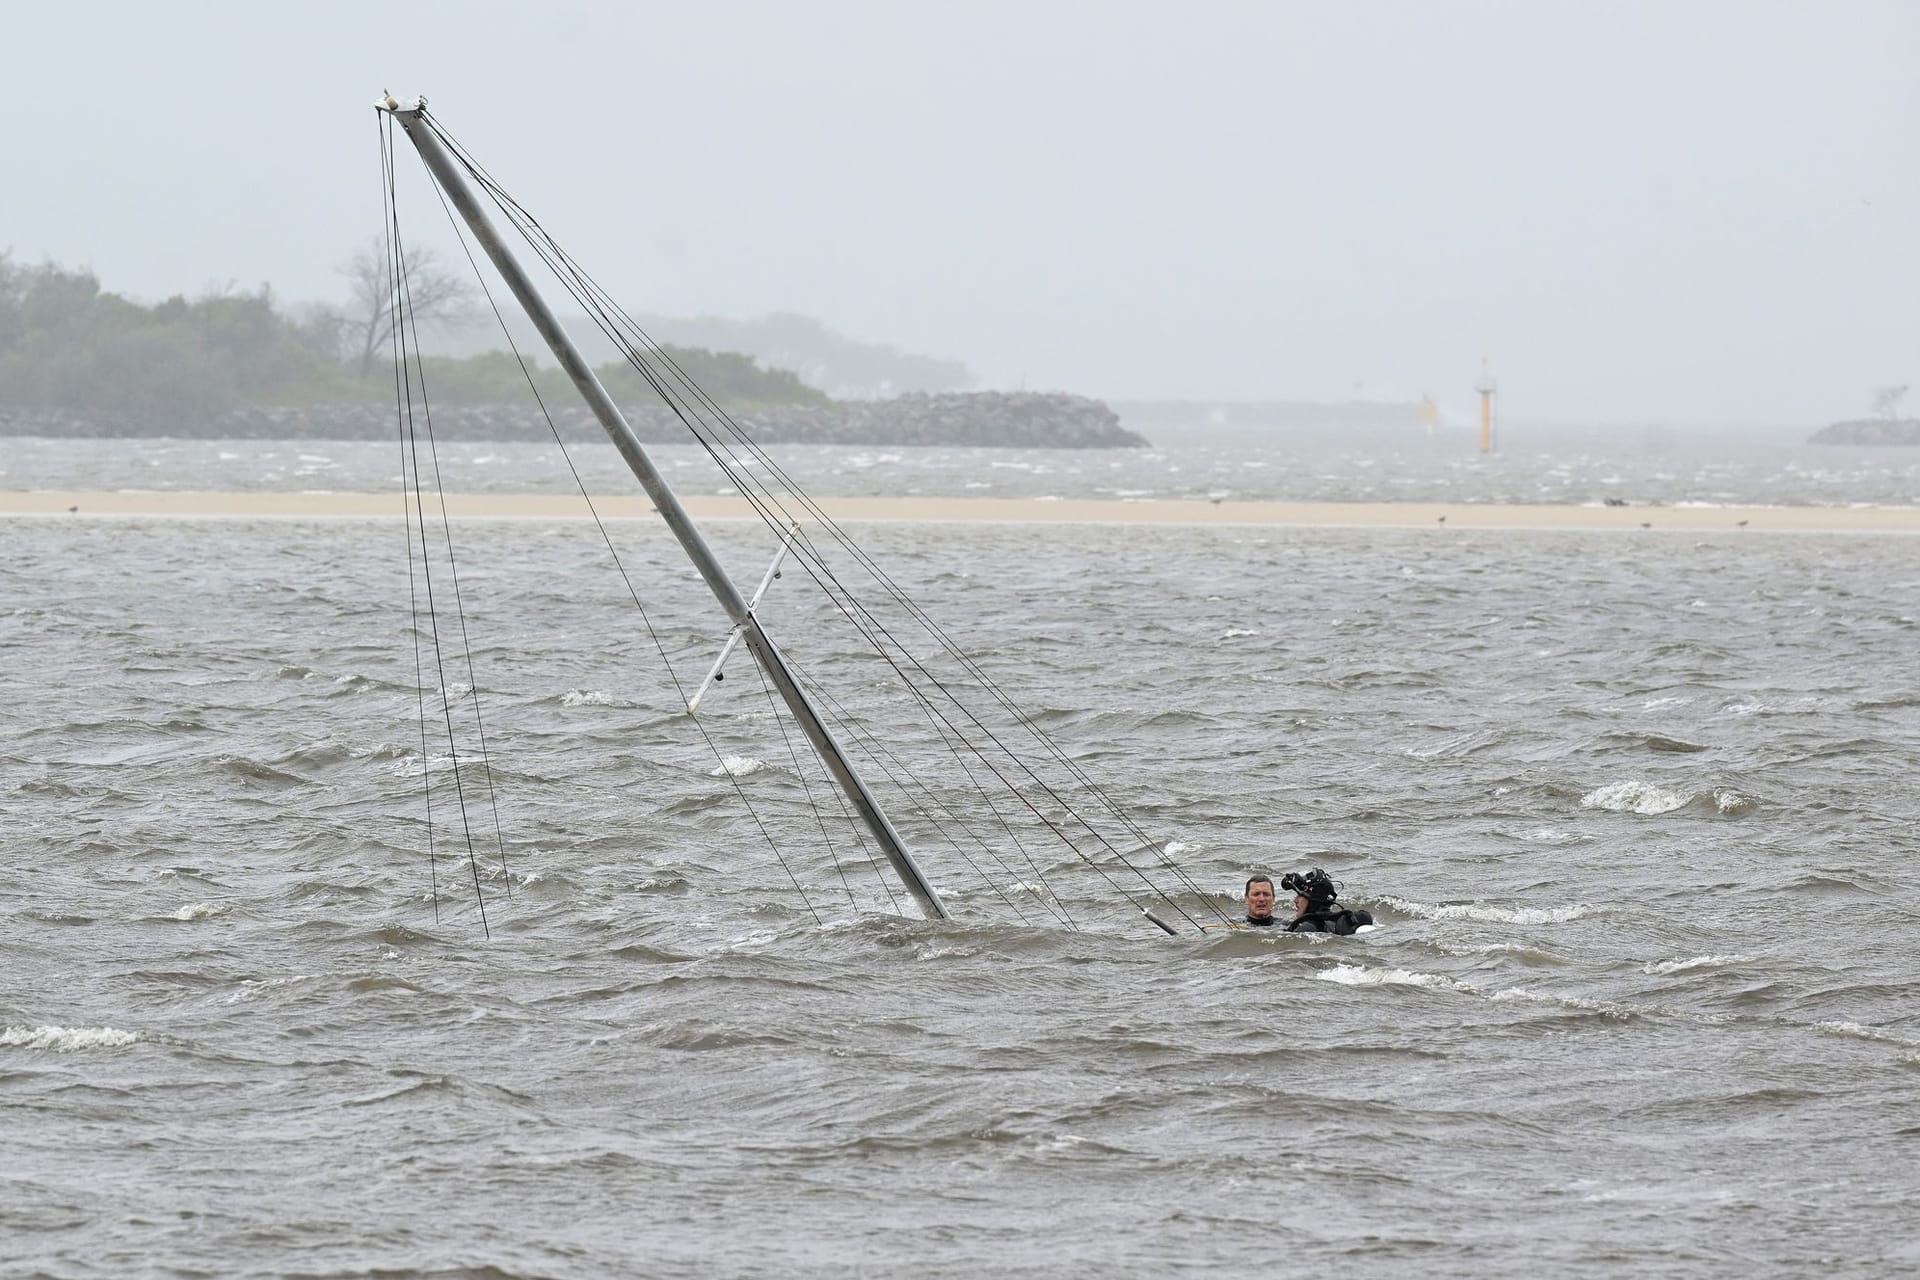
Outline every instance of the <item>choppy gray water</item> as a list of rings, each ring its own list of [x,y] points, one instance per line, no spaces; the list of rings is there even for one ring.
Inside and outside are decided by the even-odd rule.
[[[785,446],[775,450],[779,465],[815,496],[884,496],[1322,501],[1458,501],[1513,503],[1756,505],[1920,505],[1920,449],[1817,446],[1777,433],[1712,432],[1669,437],[1628,431],[1567,433],[1518,441],[1484,457],[1460,437],[1414,438],[1392,449],[1378,442],[1178,443],[1163,448],[1095,451],[924,447]],[[379,491],[399,488],[399,453],[393,443],[348,441],[60,440],[0,439],[0,489],[209,489],[247,491]],[[438,445],[439,472],[449,492],[571,492],[575,484],[554,445],[466,441]],[[732,493],[709,459],[694,445],[650,448],[675,485],[688,493]],[[593,492],[628,492],[634,483],[611,446],[572,444],[572,460]]]
[[[0,1116],[0,1247],[8,1274],[307,1275],[1139,1274],[1224,1265],[1418,1275],[1878,1275],[1919,1266],[1920,1025],[1914,868],[1920,768],[1920,545],[1907,538],[947,526],[873,528],[866,541],[1228,905],[1249,867],[1328,866],[1384,926],[1361,938],[1163,937],[1118,911],[1084,932],[806,912],[721,782],[680,734],[589,525],[460,525],[478,673],[516,893],[490,901],[493,938],[447,884],[436,924],[422,845],[402,532],[395,522],[69,520],[0,521]],[[653,525],[616,528],[642,578],[686,573]],[[704,618],[670,634],[681,652],[712,652]],[[733,525],[714,537],[750,573]]]

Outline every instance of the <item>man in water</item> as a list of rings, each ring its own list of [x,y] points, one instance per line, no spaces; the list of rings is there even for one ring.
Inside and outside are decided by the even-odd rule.
[[[1276,893],[1273,881],[1266,875],[1255,875],[1246,882],[1244,894],[1247,913],[1239,923],[1254,927],[1274,927],[1278,922],[1273,914]]]
[[[1320,932],[1344,935],[1354,934],[1360,927],[1374,924],[1370,912],[1342,908],[1337,905],[1338,887],[1324,870],[1315,868],[1305,873],[1287,873],[1282,879],[1282,888],[1293,890],[1296,917],[1285,926],[1289,932]]]

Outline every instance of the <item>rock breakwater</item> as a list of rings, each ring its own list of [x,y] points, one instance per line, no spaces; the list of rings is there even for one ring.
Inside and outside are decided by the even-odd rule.
[[[1883,446],[1920,446],[1920,419],[1863,419],[1837,422],[1819,430],[1810,439],[1808,443]]]
[[[843,401],[824,406],[768,406],[742,410],[731,415],[744,431],[760,444],[957,445],[1023,448],[1106,448],[1146,446],[1147,439],[1122,427],[1116,414],[1101,401],[1062,393],[984,392],[908,395],[879,401]],[[382,439],[396,434],[393,405],[348,404],[235,410],[197,421],[174,415],[108,414],[0,407],[0,436],[193,438],[200,439]],[[447,405],[432,408],[432,428],[441,438],[510,441],[550,439],[548,421],[531,405]],[[638,435],[651,444],[688,442],[688,428],[663,404],[624,408]],[[552,410],[554,428],[567,440],[599,440],[605,434],[586,408],[572,405]],[[424,421],[416,408],[416,427]]]

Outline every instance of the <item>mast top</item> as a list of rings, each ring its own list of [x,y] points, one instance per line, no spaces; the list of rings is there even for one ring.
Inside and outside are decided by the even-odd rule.
[[[403,103],[388,91],[383,91],[382,96],[374,102],[376,109],[396,114],[415,114],[425,110],[428,100],[424,95],[418,96],[410,106]]]

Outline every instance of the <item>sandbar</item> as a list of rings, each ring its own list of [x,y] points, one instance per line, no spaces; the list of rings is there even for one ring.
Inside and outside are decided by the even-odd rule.
[[[989,522],[1015,524],[1148,524],[1222,526],[1381,527],[1456,529],[1920,533],[1920,506],[1632,506],[1411,502],[1313,502],[1206,500],[1118,500],[937,497],[834,497],[815,501],[836,522]],[[398,518],[405,514],[400,493],[229,491],[16,491],[0,491],[0,516],[351,519]],[[446,495],[446,514],[459,519],[585,519],[589,509],[580,495],[485,493]],[[695,520],[759,519],[751,503],[738,496],[686,495],[681,502]],[[645,495],[595,495],[592,508],[604,519],[658,518]],[[428,513],[438,515],[439,505],[430,499]]]

